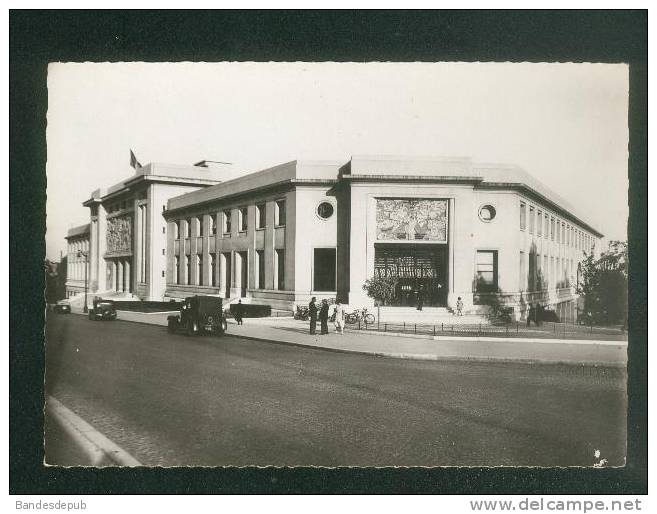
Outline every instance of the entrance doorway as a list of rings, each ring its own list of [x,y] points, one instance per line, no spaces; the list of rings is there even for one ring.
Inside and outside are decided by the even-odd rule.
[[[424,306],[446,306],[448,288],[447,275],[447,245],[427,244],[394,244],[376,243],[375,248],[375,254],[374,277],[390,277],[398,279],[394,297],[390,305],[403,306],[416,306],[420,297]]]

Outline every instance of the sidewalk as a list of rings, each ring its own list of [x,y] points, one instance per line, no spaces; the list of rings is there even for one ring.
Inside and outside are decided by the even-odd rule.
[[[345,330],[344,336],[334,333],[330,323],[331,334],[322,336],[309,334],[308,323],[290,318],[247,318],[239,327],[232,318],[228,320],[228,335],[260,340],[278,344],[284,344],[335,351],[387,357],[427,360],[461,360],[531,362],[622,367],[627,365],[627,341],[568,340],[539,338],[457,337],[358,331]],[[117,311],[119,320],[166,326],[168,313],[142,313],[127,311]]]

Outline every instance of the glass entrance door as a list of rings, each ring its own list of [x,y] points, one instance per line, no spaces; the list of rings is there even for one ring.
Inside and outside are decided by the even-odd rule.
[[[447,245],[411,244],[382,244],[375,244],[375,277],[392,277],[398,280],[392,305],[405,306],[416,306],[421,298],[424,306],[445,306],[447,295]]]

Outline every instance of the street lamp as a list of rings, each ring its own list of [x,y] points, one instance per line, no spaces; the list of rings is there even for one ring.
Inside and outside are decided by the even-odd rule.
[[[87,299],[88,283],[88,252],[80,250],[77,253],[78,258],[84,257],[85,269],[85,294],[83,312],[88,313]]]

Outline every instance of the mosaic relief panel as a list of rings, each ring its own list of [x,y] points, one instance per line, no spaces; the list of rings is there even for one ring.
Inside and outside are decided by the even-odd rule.
[[[448,200],[418,199],[377,199],[376,216],[376,240],[418,240],[440,242],[447,242]]]
[[[121,217],[109,218],[107,221],[107,230],[106,234],[107,244],[107,253],[131,252],[132,235],[132,216],[123,216]]]

